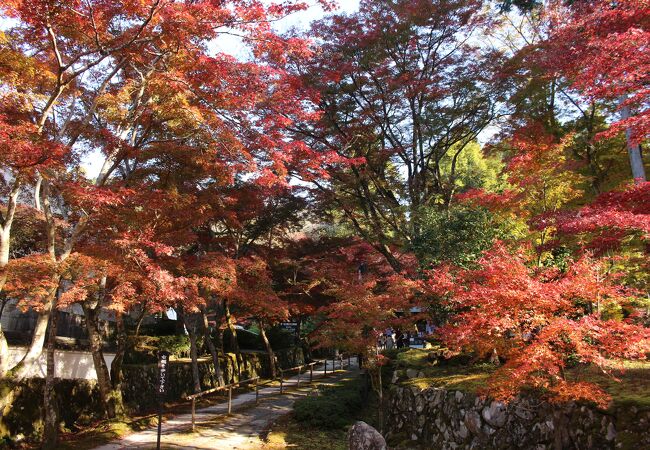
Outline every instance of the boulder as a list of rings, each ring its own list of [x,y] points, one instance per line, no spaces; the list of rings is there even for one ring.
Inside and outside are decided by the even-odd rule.
[[[502,402],[492,401],[489,406],[484,407],[482,413],[483,418],[486,422],[492,426],[496,427],[500,427],[504,425],[507,418],[505,405]]]
[[[406,370],[406,376],[410,379],[412,379],[418,377],[418,373],[419,374],[417,370],[410,368]]]
[[[388,450],[387,445],[382,435],[375,429],[373,427],[362,421],[357,421],[350,429],[348,433],[348,450]]]
[[[472,434],[477,435],[482,435],[481,428],[482,423],[479,414],[475,411],[469,411],[465,416],[464,421],[465,425]]]

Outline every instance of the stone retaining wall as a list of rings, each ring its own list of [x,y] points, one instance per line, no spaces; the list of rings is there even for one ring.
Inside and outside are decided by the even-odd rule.
[[[435,449],[635,449],[650,448],[650,410],[643,410],[633,406],[619,406],[607,411],[600,411],[594,407],[572,403],[556,405],[528,398],[518,398],[507,405],[488,399],[482,399],[473,394],[433,387],[425,389],[409,386],[391,386],[387,404],[386,435],[390,442],[409,441],[420,448]]]
[[[146,365],[123,365],[123,372],[124,377],[123,390],[124,400],[132,409],[141,410],[155,406],[156,402],[155,390],[158,370],[157,364],[148,364]],[[270,372],[267,353],[263,352],[241,352],[244,363],[240,375],[236,369],[236,354],[229,353],[220,357],[224,379],[228,382],[236,382],[240,380],[254,377],[268,377]],[[184,362],[170,361],[170,368],[167,401],[178,401],[187,395],[193,392],[193,382],[190,362]],[[296,366],[305,363],[301,347],[277,352],[278,362],[284,368]],[[210,358],[203,358],[199,363],[199,372],[202,388],[207,389],[213,386],[214,368]]]
[[[4,414],[0,413],[0,448],[5,448],[3,439],[8,438],[8,442],[25,439],[38,439],[43,427],[43,397],[44,379],[36,377],[26,379],[18,385],[4,388],[14,390],[15,400],[11,409]],[[56,391],[60,406],[62,426],[73,431],[78,425],[86,425],[101,418],[102,410],[95,380],[86,380],[82,379],[68,380],[56,379]],[[155,392],[158,368],[156,364],[125,365],[123,367],[124,379],[122,384],[124,400],[130,411],[142,412],[155,406],[157,399]],[[193,384],[190,361],[172,361],[170,365],[170,374],[167,401],[172,402],[181,400],[185,395],[193,392]],[[269,373],[268,358],[266,352],[243,352],[244,366],[241,376],[247,378],[258,376],[267,377]],[[305,363],[301,347],[278,351],[278,361],[284,369]],[[234,354],[227,354],[221,357],[221,366],[227,380],[238,380]],[[212,387],[213,365],[209,359],[203,359],[199,364],[202,388]],[[0,395],[6,395],[6,392],[0,391]]]

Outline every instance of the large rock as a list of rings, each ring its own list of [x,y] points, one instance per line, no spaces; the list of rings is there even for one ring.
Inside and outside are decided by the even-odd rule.
[[[362,421],[357,421],[350,429],[348,433],[348,450],[389,450],[382,435],[375,429],[373,427]]]
[[[475,435],[482,435],[481,428],[481,424],[482,426],[481,420],[479,414],[475,411],[470,411],[465,414],[464,422],[466,426],[471,433]]]
[[[483,407],[482,415],[485,421],[492,426],[496,427],[500,427],[504,425],[507,418],[505,405],[502,402],[492,401],[489,406]]]
[[[410,379],[417,378],[419,373],[418,372],[417,370],[409,368],[409,369],[406,370],[406,376]]]

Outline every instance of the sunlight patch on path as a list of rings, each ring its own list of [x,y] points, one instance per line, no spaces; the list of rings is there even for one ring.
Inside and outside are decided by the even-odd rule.
[[[270,387],[259,390],[260,402],[255,406],[255,393],[243,393],[232,400],[233,414],[226,416],[227,404],[223,403],[197,410],[196,415],[197,430],[191,433],[191,414],[178,415],[164,422],[161,441],[163,449],[184,449],[255,450],[267,448],[260,437],[277,418],[290,412],[294,403],[298,398],[308,395],[319,385],[340,380],[358,374],[358,369],[353,362],[351,371],[337,372],[336,376],[330,376],[332,368],[330,360],[328,364],[328,378],[323,378],[323,369],[314,370],[314,379],[320,379],[317,383],[311,384],[305,383],[306,375],[302,374],[300,386],[297,385],[298,376],[285,380],[284,384],[287,391],[284,395],[279,395],[279,387]],[[134,433],[114,442],[97,447],[93,450],[155,449],[157,429],[153,428],[140,432]]]

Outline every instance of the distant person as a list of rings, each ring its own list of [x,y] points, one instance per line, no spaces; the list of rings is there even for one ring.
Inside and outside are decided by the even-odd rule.
[[[379,336],[378,341],[378,347],[381,349],[385,349],[386,347],[386,336],[382,334],[382,335]]]
[[[398,349],[400,349],[404,347],[404,335],[399,329],[396,334],[397,336],[396,341],[396,345]]]
[[[394,347],[395,349],[395,341],[392,335],[388,335],[387,337],[386,335],[386,349],[388,350],[392,350]]]
[[[403,347],[407,347],[406,348],[410,347],[411,343],[411,332],[406,332],[403,336]]]

